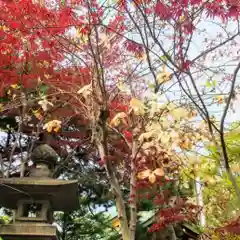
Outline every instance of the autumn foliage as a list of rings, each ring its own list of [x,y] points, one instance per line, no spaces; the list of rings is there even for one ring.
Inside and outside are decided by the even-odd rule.
[[[197,206],[170,191],[176,186],[182,167],[187,160],[186,153],[196,151],[198,145],[205,141],[214,141],[214,131],[221,132],[209,114],[194,81],[196,75],[203,70],[201,58],[223,45],[224,41],[211,48],[206,43],[206,49],[192,58],[188,52],[194,33],[198,33],[197,23],[202,19],[216,19],[221,22],[238,21],[240,10],[239,1],[220,0],[216,1],[188,0],[157,1],[139,0],[129,1],[121,0],[109,6],[101,5],[98,1],[44,2],[35,2],[28,0],[19,1],[1,1],[0,28],[0,74],[1,116],[12,116],[20,118],[18,122],[18,131],[37,138],[42,133],[47,134],[48,142],[65,158],[71,149],[81,146],[87,147],[89,156],[97,157],[96,163],[104,167],[118,211],[123,240],[135,240],[138,204],[144,199],[152,200],[156,209],[156,222],[150,227],[149,232],[159,231],[172,224],[184,221],[195,221],[200,210]],[[176,100],[160,99],[170,88],[172,81],[174,85],[178,84],[183,93],[191,100],[191,104],[184,99]],[[166,49],[156,32],[156,28],[163,29],[167,26],[165,41],[173,42],[173,48]],[[223,104],[225,100],[222,95],[213,97],[214,104]],[[191,94],[193,87],[200,102],[195,102]],[[204,118],[200,124],[193,125],[190,121],[194,121],[200,117]],[[127,186],[129,193],[127,197],[123,195],[122,186]],[[127,213],[126,201],[130,207],[130,220]],[[137,38],[129,36],[133,28]],[[211,88],[216,86],[214,81],[208,84]],[[193,86],[189,88],[186,77]],[[151,93],[143,95],[151,88]],[[150,85],[146,78],[152,79]],[[172,187],[166,190],[170,182]]]

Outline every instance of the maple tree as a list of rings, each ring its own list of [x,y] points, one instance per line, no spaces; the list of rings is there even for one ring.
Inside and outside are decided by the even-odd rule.
[[[239,198],[240,194],[239,188],[229,166],[228,156],[224,137],[225,125],[227,112],[236,93],[236,82],[237,76],[240,66],[238,62],[238,56],[233,51],[227,52],[230,46],[234,48],[238,42],[239,28],[230,29],[229,25],[236,23],[238,25],[239,5],[239,1],[219,1],[215,2],[195,1],[151,1],[133,1],[133,5],[127,4],[127,1],[121,1],[122,6],[125,10],[132,28],[134,28],[139,38],[135,43],[141,46],[142,51],[142,55],[145,55],[145,60],[153,80],[153,86],[155,93],[160,91],[163,94],[173,88],[171,85],[178,85],[178,89],[190,102],[198,112],[201,117],[207,122],[210,140],[214,142],[218,147],[221,158],[226,170]],[[220,104],[225,103],[219,125],[214,121],[211,115],[213,103]],[[224,28],[229,35],[224,36],[222,30],[217,30],[212,34],[212,29],[211,24]],[[158,65],[168,66],[168,72],[164,71],[158,72]],[[194,49],[194,41],[199,39],[198,50]],[[201,81],[206,81],[206,87],[202,86]],[[221,140],[219,145],[216,140],[219,136]],[[235,67],[229,68],[227,67],[230,63]],[[222,58],[226,58],[227,64]],[[215,37],[220,38],[217,42]],[[216,64],[210,61],[215,60]]]
[[[226,115],[236,91],[236,79],[240,66],[236,53],[239,30],[238,26],[232,30],[227,24],[238,23],[239,8],[237,1],[224,1],[206,2],[201,0],[181,1],[151,1],[143,0],[108,2],[102,4],[97,1],[47,2],[34,3],[28,0],[20,1],[1,1],[0,34],[1,48],[0,54],[1,98],[1,116],[6,117],[17,117],[14,131],[25,134],[33,139],[41,135],[41,141],[47,142],[68,162],[69,151],[80,146],[87,147],[89,156],[99,157],[98,163],[105,168],[112,195],[116,202],[123,240],[135,239],[138,201],[146,197],[139,194],[142,185],[154,190],[157,213],[156,222],[149,231],[155,231],[175,222],[195,217],[196,207],[178,198],[175,205],[169,206],[169,199],[172,195],[161,189],[168,182],[174,182],[178,179],[180,166],[185,164],[184,154],[197,150],[202,141],[210,141],[216,146],[235,190],[240,200],[240,191],[229,164],[224,135]],[[13,141],[12,150],[4,148],[3,159],[8,165],[7,176],[19,149],[17,141]],[[217,32],[218,40],[209,34],[212,28],[200,25],[211,21],[226,30],[226,36]],[[219,125],[210,114],[211,107],[223,105],[226,99],[224,110]],[[29,158],[28,153],[26,157],[21,157],[22,167],[20,175],[24,177],[24,167]],[[26,142],[25,151],[30,152],[34,147],[35,141]],[[194,43],[200,35],[202,37],[200,49],[194,50]],[[225,67],[224,57],[233,64],[233,69]],[[190,121],[197,121],[201,116],[205,123],[193,125]],[[129,189],[128,200],[123,192],[124,186]],[[216,65],[205,61],[220,59]],[[198,86],[201,81],[207,82],[204,86]],[[223,74],[215,81],[215,74]],[[173,92],[180,91],[180,95],[174,96]],[[231,46],[232,52],[225,51]],[[128,218],[127,204],[130,209]],[[220,145],[216,139],[220,136]]]

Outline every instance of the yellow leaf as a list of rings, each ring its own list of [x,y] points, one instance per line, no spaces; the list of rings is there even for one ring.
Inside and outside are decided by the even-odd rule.
[[[81,29],[77,28],[79,29],[76,29],[76,37],[79,38],[82,36]]]
[[[47,80],[48,79],[52,76],[48,74],[44,74],[44,76]]]
[[[130,106],[133,110],[135,113],[135,114],[139,115],[143,115],[145,112],[145,106],[143,102],[135,98],[132,98],[130,102]]]
[[[167,109],[170,111],[174,110],[174,109],[178,107],[173,103],[171,102],[167,104]]]
[[[134,56],[139,60],[146,61],[147,60],[147,56],[144,52],[143,54],[139,54]]]
[[[43,129],[45,129],[49,132],[56,131],[54,132],[58,132],[60,130],[62,122],[58,120],[54,120],[50,121],[43,126]]]
[[[126,93],[130,93],[130,90],[127,86],[123,81],[124,80],[120,80],[117,82],[117,86],[119,90]]]
[[[13,84],[12,83],[11,88],[16,89],[17,89],[19,88],[18,84]]]
[[[162,71],[157,74],[157,80],[159,84],[164,83],[170,80],[171,79],[171,75],[170,73],[166,71],[166,67],[164,64],[163,67]]]
[[[192,147],[192,143],[188,138],[184,138],[180,144],[178,145],[183,149],[191,149]]]
[[[37,119],[42,120],[43,118],[42,114],[38,111],[40,110],[35,110],[37,111],[33,111],[34,116],[37,118]]]
[[[192,118],[196,117],[198,114],[196,111],[191,111],[188,113],[188,117],[189,119]]]
[[[165,174],[163,169],[162,168],[159,168],[155,169],[153,173],[158,176],[164,176]]]
[[[197,164],[201,164],[201,160],[200,157],[194,154],[195,155],[192,155],[188,156],[188,160],[190,164],[196,165]]]
[[[45,59],[43,62],[43,66],[48,67],[49,67],[50,63],[49,65],[49,61],[48,63]]]
[[[205,176],[204,178],[205,182],[207,182],[208,184],[212,184],[211,185],[216,183],[216,181],[213,177],[209,176]]]
[[[38,103],[42,108],[45,112],[46,110],[47,112],[48,108],[49,105],[52,106],[54,105],[45,98],[43,98],[43,99],[38,102]]]
[[[219,233],[214,233],[214,236],[213,234],[211,238],[213,239],[211,240],[220,240],[220,238]]]
[[[179,139],[179,133],[175,131],[171,131],[169,135],[170,135],[171,139],[175,140],[178,139]]]
[[[106,47],[108,49],[112,48],[111,47],[111,38],[107,35],[105,33],[101,33],[100,36],[100,41],[99,46]]]
[[[218,104],[222,104],[224,100],[223,96],[218,96],[214,99],[216,100]]]
[[[238,164],[233,164],[235,165],[231,166],[232,171],[235,173],[239,173],[240,171],[240,165]]]
[[[75,34],[76,41],[77,39],[80,43],[81,44],[86,44],[88,41],[88,36],[84,34],[81,32],[81,28],[78,28],[76,31],[76,36]]]
[[[139,173],[138,174],[138,178],[141,179],[141,180],[146,178],[149,177],[152,171],[149,169],[143,171]]]
[[[154,182],[155,184],[156,179],[156,175],[152,173],[149,175],[149,182],[153,184]]]
[[[179,19],[181,23],[184,22],[185,18],[185,16],[183,14],[182,17],[181,15]]]
[[[50,133],[51,131],[52,133],[52,126],[50,125],[46,128],[48,130],[46,131]]]
[[[0,25],[0,30],[1,30],[5,32],[9,30],[9,28],[4,25],[2,25],[1,27]]]
[[[178,120],[178,121],[182,119],[186,119],[188,116],[188,111],[183,108],[176,108],[171,111],[171,115],[177,120]]]
[[[59,132],[60,128],[60,126],[56,126],[53,130],[55,132]]]
[[[120,227],[120,220],[117,218],[116,218],[112,220],[112,225],[115,229],[116,228]]]
[[[160,122],[163,128],[166,129],[170,127],[172,123],[173,122],[169,121],[170,120],[165,117],[162,117],[160,120]]]
[[[121,123],[125,123],[123,124],[127,125],[127,114],[123,112],[119,112],[121,113],[116,114],[114,118],[110,121],[110,126],[116,127],[120,125]]]
[[[148,140],[155,135],[155,130],[154,130],[144,133],[141,134],[138,139],[140,142],[143,142]]]
[[[167,132],[163,132],[160,137],[161,142],[164,143],[168,143],[170,140],[170,136]]]

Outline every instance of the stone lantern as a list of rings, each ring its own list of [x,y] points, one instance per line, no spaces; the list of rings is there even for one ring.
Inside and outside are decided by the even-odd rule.
[[[57,234],[58,235],[56,227],[52,225],[54,211],[71,211],[77,209],[79,205],[78,199],[77,180],[65,180],[53,179],[53,171],[58,157],[55,151],[49,146],[44,144],[35,148],[32,154],[33,168],[32,166],[28,177],[18,178],[4,178],[0,179],[0,206],[14,210],[13,220],[11,224],[0,225],[0,236],[5,240],[58,240]]]

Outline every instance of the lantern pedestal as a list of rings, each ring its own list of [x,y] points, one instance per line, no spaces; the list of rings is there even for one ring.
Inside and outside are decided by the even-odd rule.
[[[56,227],[48,224],[36,223],[31,223],[25,224],[27,223],[24,223],[20,224],[12,224],[2,225],[0,229],[0,234],[4,240],[57,240],[57,231]]]

